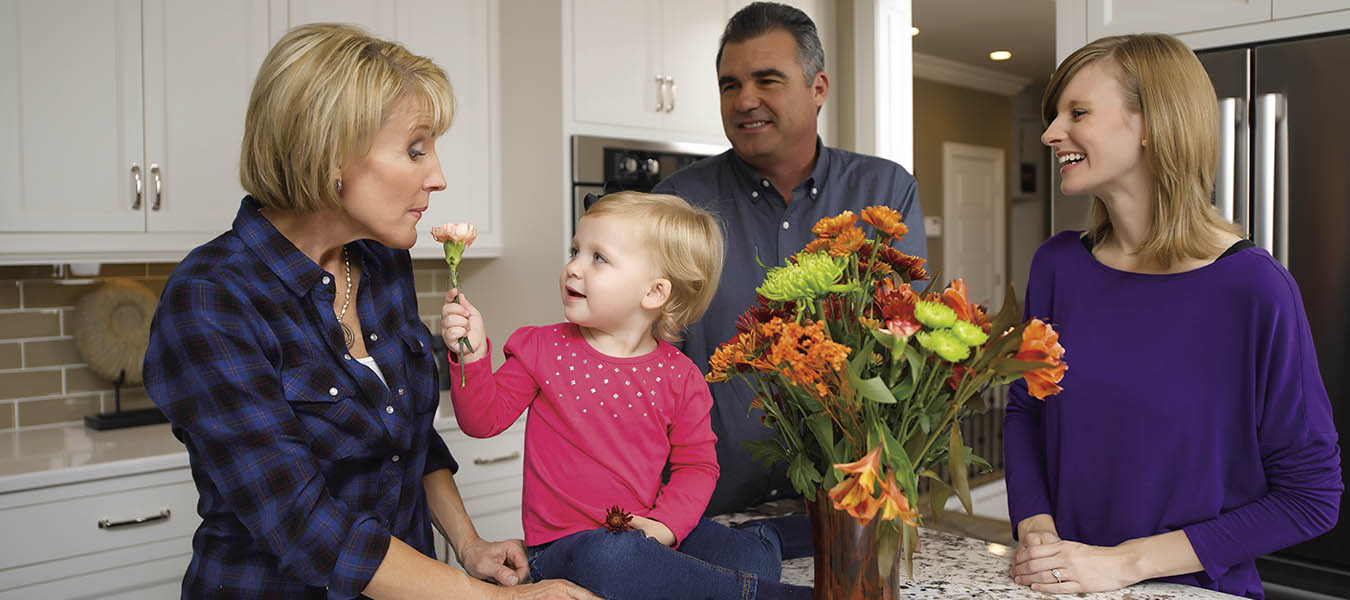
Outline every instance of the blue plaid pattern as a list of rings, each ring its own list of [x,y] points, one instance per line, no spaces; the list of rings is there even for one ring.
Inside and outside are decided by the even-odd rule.
[[[231,230],[191,252],[169,278],[154,319],[143,373],[150,396],[171,421],[174,434],[187,447],[203,520],[193,539],[194,554],[182,585],[184,598],[348,598],[360,596],[387,550],[391,535],[432,556],[433,540],[422,476],[437,469],[458,467],[432,425],[439,397],[430,333],[418,317],[410,255],[367,240],[348,244],[350,259],[363,265],[356,303],[367,347],[386,377],[388,387],[349,355],[331,305],[345,277],[327,273],[298,250],[259,213],[257,201],[245,197]]]

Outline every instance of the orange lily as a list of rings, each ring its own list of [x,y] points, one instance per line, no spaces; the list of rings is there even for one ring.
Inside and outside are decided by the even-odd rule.
[[[879,445],[862,458],[856,461],[849,463],[835,464],[834,467],[847,476],[852,475],[857,475],[861,485],[865,486],[866,490],[869,495],[875,490],[875,485],[880,476],[880,460],[881,446]]]
[[[941,301],[956,312],[958,318],[979,326],[988,334],[992,324],[987,315],[976,305],[969,300],[966,284],[959,278],[952,281],[942,294]]]
[[[906,523],[912,525],[917,526],[918,513],[911,506],[906,495],[899,489],[894,476],[889,474],[882,485],[881,506],[881,512],[880,519],[885,520],[892,520],[898,517]]]
[[[1055,394],[1063,389],[1058,384],[1064,376],[1067,366],[1063,361],[1064,348],[1058,342],[1058,334],[1049,325],[1038,319],[1032,319],[1023,332],[1021,344],[1014,358],[1025,361],[1048,363],[1052,366],[1024,372],[1023,376],[1027,383],[1029,393],[1039,399],[1044,400],[1047,396]]]
[[[846,511],[864,525],[872,519],[881,506],[881,501],[877,498],[873,497],[868,485],[864,484],[860,477],[847,477],[829,491],[829,495],[835,508]]]

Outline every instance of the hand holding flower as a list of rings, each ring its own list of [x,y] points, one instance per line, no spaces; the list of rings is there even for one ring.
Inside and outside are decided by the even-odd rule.
[[[441,314],[441,334],[448,346],[454,341],[463,341],[464,345],[460,347],[458,361],[461,365],[479,360],[486,355],[485,328],[483,317],[465,295],[460,294],[458,289],[451,289],[445,296]]]

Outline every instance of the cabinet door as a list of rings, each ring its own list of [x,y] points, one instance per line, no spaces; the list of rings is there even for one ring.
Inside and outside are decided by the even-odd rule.
[[[1350,10],[1350,3],[1346,0],[1273,0],[1272,17],[1278,19],[1335,11]]]
[[[664,73],[672,78],[673,88],[667,101],[675,106],[668,106],[664,124],[666,129],[696,132],[720,137],[723,133],[720,114],[720,100],[715,63],[720,37],[727,21],[726,4],[721,0],[665,0],[662,4],[663,9],[662,30]]]
[[[1179,33],[1226,27],[1271,20],[1272,0],[1189,0],[1183,3],[1172,0],[1089,0],[1087,4],[1087,37],[1089,41],[1108,35],[1154,31],[1166,33]]]
[[[132,206],[135,197],[131,167],[137,163],[144,178],[141,73],[141,3],[136,0],[0,0],[0,191],[0,232],[144,231],[144,212]]]
[[[576,0],[572,6],[573,116],[576,121],[621,126],[659,128],[663,124],[664,98],[657,77],[670,75],[660,70],[660,0]],[[541,98],[540,102],[547,103],[548,99]]]
[[[224,231],[230,227],[244,193],[239,182],[238,165],[247,102],[258,68],[271,45],[268,0],[221,2],[214,0],[145,0],[145,13],[146,160],[149,164],[146,220],[149,231]]]

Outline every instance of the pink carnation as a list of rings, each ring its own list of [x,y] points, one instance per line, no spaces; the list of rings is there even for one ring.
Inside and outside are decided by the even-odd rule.
[[[445,243],[443,242],[452,241],[462,243],[464,247],[468,247],[476,240],[477,234],[476,227],[471,223],[450,223],[434,227],[431,231],[432,237],[438,242]]]

